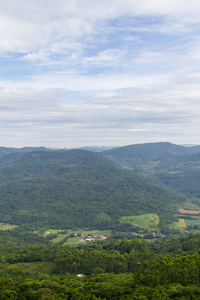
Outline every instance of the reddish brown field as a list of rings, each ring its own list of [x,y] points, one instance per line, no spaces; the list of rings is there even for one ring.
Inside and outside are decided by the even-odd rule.
[[[178,209],[178,211],[182,214],[200,214],[200,211],[194,211],[190,210]]]

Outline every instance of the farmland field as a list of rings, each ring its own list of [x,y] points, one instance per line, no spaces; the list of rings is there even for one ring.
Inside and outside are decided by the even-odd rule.
[[[178,209],[178,211],[182,214],[196,214],[194,215],[199,214],[200,214],[200,211],[194,210],[188,210],[182,209]]]
[[[198,219],[189,220],[191,219],[185,219],[186,226],[192,226],[196,224],[200,223],[200,218]]]
[[[169,225],[169,228],[172,229],[179,230],[180,229],[179,225],[179,221],[177,222],[172,223],[174,224]]]
[[[179,219],[179,221],[177,222],[172,223],[174,224],[169,225],[170,230],[171,229],[180,230],[181,234],[182,233],[186,230],[187,225],[186,224],[185,219]]]
[[[71,238],[70,238],[67,240],[68,241],[63,244],[65,245],[71,245],[77,243],[80,239],[81,241],[81,237],[73,237]]]
[[[186,228],[186,224],[184,219],[179,219],[179,227],[182,234],[184,232]]]
[[[0,230],[10,230],[15,228],[19,225],[12,225],[8,224],[0,223]]]
[[[57,243],[61,242],[63,239],[69,236],[68,232],[67,234],[61,234],[57,237],[52,240],[52,241],[54,244]]]
[[[67,242],[63,243],[66,245],[67,244],[72,244],[76,243],[83,238],[81,236],[83,233],[86,238],[88,235],[102,235],[108,237],[110,237],[112,233],[112,231],[110,230],[86,230],[82,229],[72,230],[68,230],[68,232],[64,234],[59,234],[59,232],[65,232],[65,230],[62,230],[50,229],[46,231],[53,233],[51,234],[57,234],[59,235],[52,240],[53,244],[61,242],[63,239],[69,237],[67,241]],[[71,235],[75,235],[76,236],[73,236]]]
[[[159,230],[158,229],[159,221],[159,217],[157,214],[153,213],[149,214],[147,214],[135,216],[125,216],[121,218],[120,219],[120,223],[130,223],[133,225],[142,227],[147,229],[147,228],[152,230],[153,231]]]

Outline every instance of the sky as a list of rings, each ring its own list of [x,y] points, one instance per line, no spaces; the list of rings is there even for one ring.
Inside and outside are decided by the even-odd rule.
[[[39,146],[62,148],[69,148],[85,146],[120,146],[141,143],[168,141],[177,144],[200,144],[200,0],[194,0],[55,0],[0,0],[0,146],[12,147]]]

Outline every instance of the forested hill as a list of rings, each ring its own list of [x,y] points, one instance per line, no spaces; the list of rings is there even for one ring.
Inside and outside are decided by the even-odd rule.
[[[0,161],[0,203],[1,207],[0,214],[0,218],[1,222],[7,222],[16,224],[31,223],[44,224],[56,227],[94,226],[99,227],[108,227],[117,222],[118,218],[121,216],[155,212],[159,214],[161,218],[170,220],[175,209],[181,203],[185,201],[185,198],[179,196],[153,180],[136,172],[124,168],[98,153],[80,150],[47,151],[43,150],[24,153],[14,153],[3,157]]]
[[[46,150],[46,148],[44,147],[31,147],[17,148],[1,147],[0,148],[0,160],[3,157],[5,157],[10,154],[19,153],[24,153],[38,150],[43,151],[41,150]]]
[[[140,166],[144,163],[153,162],[151,161],[163,160],[175,156],[179,156],[192,154],[200,152],[199,148],[198,146],[190,147],[186,147],[177,145],[167,142],[161,142],[157,143],[150,143],[131,145],[115,148],[101,152],[105,155],[121,163],[128,165],[136,165]]]
[[[126,166],[136,167],[140,169],[144,172],[153,174],[159,178],[164,184],[172,188],[189,196],[200,198],[200,189],[199,185],[200,177],[200,146],[186,147],[180,146],[169,143],[151,143],[153,144],[129,145],[131,146],[122,147],[103,152],[103,154],[117,162],[118,162]]]
[[[163,183],[187,195],[199,198],[200,200],[200,184],[199,186],[200,178],[200,153],[196,153],[196,154],[178,157],[175,158],[168,161],[162,161],[155,167],[154,171],[157,176]]]

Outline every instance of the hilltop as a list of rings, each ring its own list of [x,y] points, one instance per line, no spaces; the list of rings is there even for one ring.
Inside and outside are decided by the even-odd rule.
[[[199,146],[190,147],[186,147],[177,145],[167,142],[161,142],[157,143],[150,143],[131,145],[115,148],[101,152],[106,156],[116,161],[128,166],[137,166],[141,167],[156,161],[163,161],[167,159],[171,158],[175,156],[180,156],[192,154],[200,152]]]

